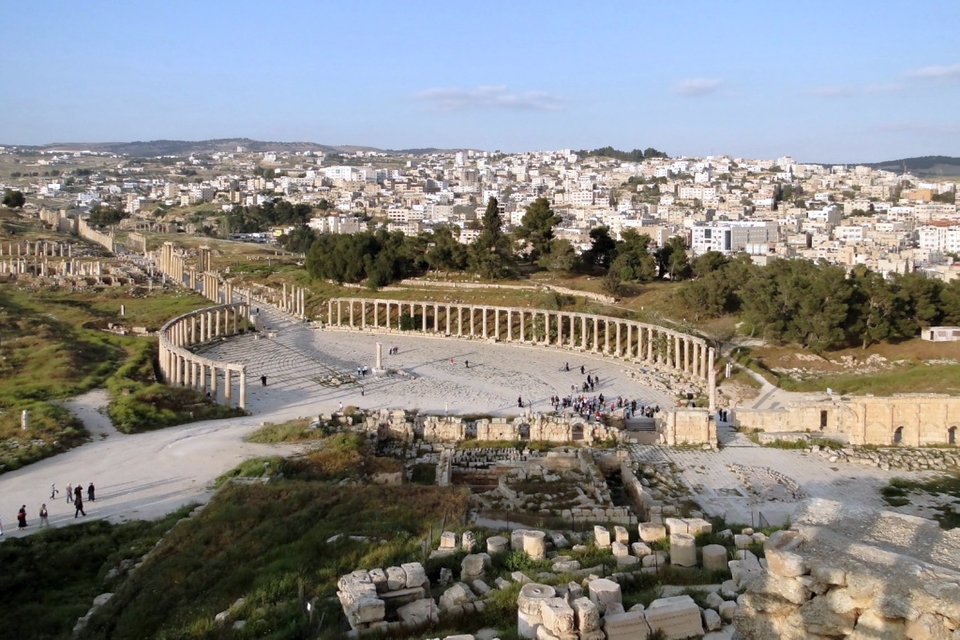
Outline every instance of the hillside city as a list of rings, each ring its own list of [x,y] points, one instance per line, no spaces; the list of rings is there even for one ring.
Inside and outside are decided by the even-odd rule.
[[[121,208],[130,216],[120,221],[120,228],[178,230],[268,243],[293,230],[292,226],[239,230],[226,228],[225,212],[280,200],[314,209],[308,226],[318,232],[351,233],[379,226],[413,236],[445,224],[458,230],[460,243],[469,244],[477,237],[486,202],[496,197],[506,226],[520,225],[527,204],[546,197],[562,220],[553,233],[582,253],[591,247],[590,229],[606,225],[615,240],[628,228],[650,236],[654,246],[662,246],[670,237],[681,236],[695,257],[710,251],[749,254],[758,265],[775,258],[821,259],[850,268],[859,264],[884,274],[919,271],[948,282],[959,274],[960,226],[955,196],[958,183],[860,166],[803,164],[788,156],[772,159],[750,159],[721,156],[669,158],[653,149],[626,153],[607,148],[593,152],[565,150],[511,154],[471,150],[412,154],[366,150],[251,151],[240,144],[230,151],[141,158],[94,150],[0,147],[0,188],[23,191],[28,208],[66,211],[71,217],[88,215],[97,205]]]

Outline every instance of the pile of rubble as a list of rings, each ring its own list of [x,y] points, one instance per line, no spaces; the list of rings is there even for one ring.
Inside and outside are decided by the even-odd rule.
[[[875,466],[883,470],[898,469],[913,471],[938,470],[946,470],[960,467],[960,453],[956,448],[942,449],[933,447],[929,448],[892,447],[886,448],[860,447],[845,447],[841,449],[822,448],[814,445],[806,451],[820,456],[832,463],[845,462]]]
[[[765,559],[759,561],[748,552],[741,552],[741,559],[730,563],[735,582],[747,591],[740,597],[735,619],[736,627],[746,640],[772,638],[813,640],[843,638],[901,638],[930,640],[960,638],[960,531],[941,531],[935,522],[892,512],[845,507],[835,502],[819,499],[805,502],[791,531],[775,532],[765,544]]]

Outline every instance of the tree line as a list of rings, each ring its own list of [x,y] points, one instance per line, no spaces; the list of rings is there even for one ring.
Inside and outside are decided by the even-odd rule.
[[[798,344],[816,351],[848,347],[865,347],[878,342],[894,342],[914,338],[923,327],[960,324],[960,280],[944,283],[918,273],[896,274],[886,277],[861,265],[849,273],[842,267],[819,261],[777,259],[765,266],[757,266],[745,255],[730,258],[715,251],[696,257],[691,266],[692,279],[679,292],[680,299],[698,319],[738,313],[743,323],[742,330],[777,342]]]

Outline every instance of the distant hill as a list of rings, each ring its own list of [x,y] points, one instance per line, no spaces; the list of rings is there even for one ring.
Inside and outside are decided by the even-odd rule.
[[[316,151],[326,153],[337,153],[362,151],[379,151],[375,148],[349,145],[341,146],[324,145],[310,142],[289,142],[261,141],[244,138],[229,138],[198,141],[166,140],[102,143],[53,143],[32,148],[41,149],[86,150],[138,157],[149,157],[167,155],[179,156],[220,152],[234,152],[239,145],[246,150],[255,152],[278,151],[293,152]]]
[[[874,163],[864,163],[863,166],[902,174],[905,170],[917,176],[933,178],[940,177],[960,177],[960,157],[940,156],[921,156]]]

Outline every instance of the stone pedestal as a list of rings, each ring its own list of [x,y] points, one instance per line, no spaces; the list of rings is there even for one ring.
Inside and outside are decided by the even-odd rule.
[[[486,539],[487,553],[491,555],[498,554],[507,551],[509,547],[509,540],[500,536],[494,536]]]
[[[702,560],[703,568],[709,570],[724,570],[728,568],[728,559],[727,550],[724,546],[715,544],[707,545],[702,548]]]
[[[695,567],[697,563],[697,557],[695,539],[693,535],[682,533],[673,533],[670,537],[670,558],[673,565],[689,567]]]
[[[544,560],[546,556],[545,545],[545,533],[541,531],[526,531],[523,536],[523,549],[532,559],[537,561]]]
[[[545,600],[557,596],[554,588],[548,585],[533,583],[524,584],[517,599],[518,613],[518,635],[529,640],[535,640],[537,633],[537,627],[543,623],[541,612],[541,603]]]

